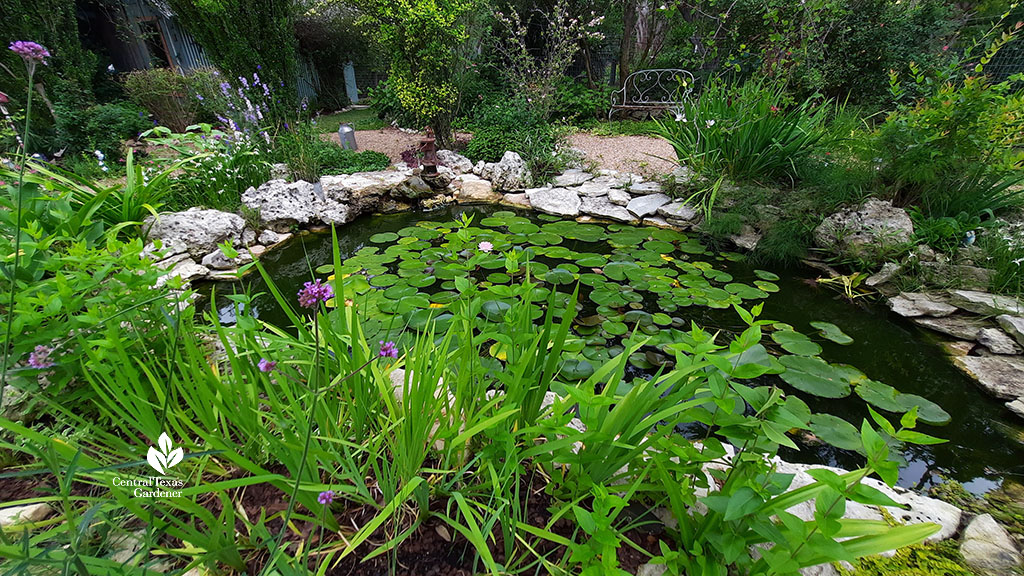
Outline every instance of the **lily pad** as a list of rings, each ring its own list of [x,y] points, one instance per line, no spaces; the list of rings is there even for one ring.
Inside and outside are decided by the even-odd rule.
[[[826,339],[841,345],[847,345],[853,343],[853,338],[844,333],[839,327],[832,323],[817,321],[811,321],[810,325],[819,330],[819,335]]]
[[[780,362],[787,368],[780,376],[784,381],[797,389],[810,394],[826,398],[843,398],[851,394],[851,387],[847,377],[849,373],[839,367],[832,365],[817,357],[787,355],[780,358]]]
[[[804,334],[790,330],[774,331],[771,336],[773,340],[789,353],[804,356],[816,356],[822,352],[821,347],[812,341]]]
[[[399,235],[393,232],[383,232],[385,233],[380,233],[370,236],[369,240],[374,243],[390,243],[399,239]]]
[[[810,429],[813,434],[823,441],[830,445],[844,450],[857,451],[862,449],[861,435],[859,430],[847,421],[830,414],[819,413],[811,415],[810,422]]]

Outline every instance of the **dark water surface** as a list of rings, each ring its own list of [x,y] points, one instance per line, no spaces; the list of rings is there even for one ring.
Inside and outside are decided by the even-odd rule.
[[[932,334],[910,323],[876,302],[851,302],[832,290],[815,285],[813,270],[774,270],[780,290],[768,296],[761,317],[786,322],[805,334],[816,334],[809,321],[830,321],[854,339],[854,343],[844,346],[818,339],[824,360],[854,365],[872,379],[881,381],[905,393],[917,394],[935,402],[952,415],[952,422],[943,426],[920,426],[919,430],[950,440],[944,445],[908,447],[900,485],[925,487],[938,481],[938,473],[962,482],[971,492],[982,493],[1006,481],[1020,483],[1024,478],[1024,426],[999,402],[987,396],[952,364]],[[295,294],[317,266],[332,263],[331,233],[298,235],[285,246],[264,255],[260,260],[284,295]],[[425,213],[405,213],[361,218],[338,230],[338,245],[342,260],[369,244],[368,237],[381,232],[395,232],[422,220],[448,221],[462,212],[479,213],[477,220],[495,209],[480,207],[460,207]],[[239,284],[224,283],[216,285],[218,295],[243,290],[256,295],[253,304],[256,315],[268,322],[287,327],[288,321],[256,273]],[[825,446],[805,445],[801,451],[782,454],[788,460],[852,468],[863,464],[859,455]],[[693,306],[676,310],[670,315],[692,320],[704,327],[740,331],[743,327],[734,311]],[[868,414],[865,402],[855,395],[837,401],[799,394],[815,411],[828,412],[858,425]],[[755,278],[754,267],[744,262],[716,262],[715,266],[731,273],[736,282],[751,283]],[[218,316],[228,324],[234,319],[233,303],[218,297]],[[597,244],[566,240],[561,244],[572,250],[598,252]],[[644,303],[648,313],[658,311],[652,300]]]

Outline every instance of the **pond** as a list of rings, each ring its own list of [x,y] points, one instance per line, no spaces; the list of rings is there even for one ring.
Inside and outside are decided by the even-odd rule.
[[[618,351],[618,339],[635,327],[657,344],[671,343],[674,329],[688,329],[692,320],[705,329],[737,334],[746,327],[730,305],[741,302],[745,309],[764,302],[762,317],[782,323],[764,345],[788,367],[786,375],[761,377],[797,393],[816,412],[827,413],[858,426],[868,415],[866,400],[893,419],[909,401],[920,404],[922,419],[945,425],[919,424],[919,430],[950,440],[946,444],[908,447],[899,484],[920,489],[941,481],[939,474],[960,481],[973,493],[983,493],[1004,481],[1019,482],[1024,474],[1024,428],[999,402],[987,396],[953,365],[932,335],[891,313],[884,305],[862,298],[853,303],[838,292],[813,282],[816,275],[810,270],[760,271],[738,254],[709,252],[695,237],[671,231],[618,225],[579,224],[547,216],[462,206],[434,211],[365,217],[338,229],[338,247],[355,299],[371,319],[364,326],[374,339],[389,339],[407,325],[418,326],[439,315],[455,293],[441,266],[433,267],[443,234],[462,213],[474,215],[473,227],[494,240],[495,256],[475,278],[479,283],[509,284],[500,252],[511,245],[530,249],[534,259],[531,270],[568,294],[579,279],[581,310],[571,351],[575,365],[599,364]],[[310,277],[326,278],[333,255],[331,233],[300,235],[260,259],[283,295],[295,294]],[[287,327],[288,321],[256,272],[240,283],[216,283],[217,313],[223,323],[234,322],[234,304],[218,296],[241,290],[253,295],[253,312],[264,321]],[[854,468],[863,462],[857,453],[818,443],[813,433],[800,437],[801,450],[781,453],[786,460]],[[650,374],[664,359],[653,345],[631,361],[634,375]],[[830,440],[850,427],[825,416],[811,431]],[[821,366],[841,375],[841,382],[814,377]]]

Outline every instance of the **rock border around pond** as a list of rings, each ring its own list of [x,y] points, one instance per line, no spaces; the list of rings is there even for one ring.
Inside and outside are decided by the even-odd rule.
[[[323,177],[316,183],[275,179],[247,190],[241,199],[250,217],[248,221],[238,214],[197,208],[147,217],[145,225],[150,241],[145,253],[167,272],[159,281],[161,285],[176,275],[185,283],[195,280],[239,280],[239,269],[290,238],[296,232],[347,223],[364,214],[401,212],[416,209],[429,210],[452,204],[495,204],[583,221],[615,222],[688,231],[700,224],[703,216],[693,207],[664,193],[661,184],[630,173],[602,169],[593,174],[578,168],[566,170],[546,186],[530,187],[534,179],[520,156],[507,151],[499,162],[473,164],[468,158],[451,151],[438,152],[444,162],[433,175],[400,163],[385,171]],[[888,297],[889,308],[919,325],[954,338],[947,348],[955,351],[954,363],[1019,416],[1024,416],[1024,306],[1015,299],[973,290],[953,290],[940,294],[904,293]],[[857,254],[881,243],[910,238],[914,226],[904,211],[885,201],[873,199],[856,208],[846,208],[826,218],[814,232],[818,244],[836,254]],[[754,250],[760,239],[759,232],[748,225],[732,239],[739,249]],[[229,259],[219,246],[229,244],[239,253]],[[887,281],[877,275],[867,282],[877,286]],[[899,268],[894,262],[887,272],[891,277]]]

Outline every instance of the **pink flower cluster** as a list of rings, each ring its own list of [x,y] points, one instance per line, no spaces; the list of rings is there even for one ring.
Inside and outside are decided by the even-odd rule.
[[[316,307],[319,302],[326,302],[334,296],[332,287],[328,284],[323,284],[319,278],[314,282],[306,282],[302,290],[299,291],[298,296],[299,303],[302,307],[311,308]]]
[[[45,58],[51,57],[49,51],[44,47],[37,43],[29,41],[16,41],[9,44],[9,49],[19,55],[25,60],[29,62],[36,62],[46,64]]]

